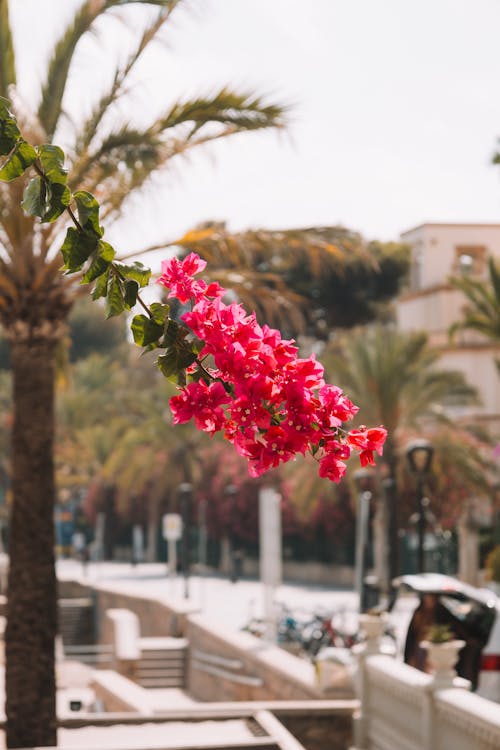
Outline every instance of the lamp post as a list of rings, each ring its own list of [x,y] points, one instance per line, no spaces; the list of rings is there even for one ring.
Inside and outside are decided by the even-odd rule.
[[[388,554],[387,558],[388,566],[388,583],[389,593],[393,594],[393,581],[399,574],[399,543],[397,513],[397,489],[396,480],[393,475],[389,475],[382,480],[382,484],[385,494],[388,512]]]
[[[366,611],[366,592],[364,584],[366,561],[366,550],[368,538],[368,526],[370,505],[370,501],[372,497],[372,492],[370,488],[373,476],[373,472],[365,468],[361,468],[354,472],[353,476],[358,494],[356,520],[355,574],[355,584],[359,599],[359,613]]]
[[[410,470],[416,477],[416,485],[418,516],[417,523],[417,572],[420,573],[424,572],[425,563],[424,558],[424,546],[426,522],[426,517],[424,491],[425,478],[429,471],[432,461],[434,450],[432,444],[426,440],[420,439],[411,442],[406,449],[406,453]]]
[[[189,482],[184,482],[179,485],[178,489],[180,500],[180,505],[182,521],[181,559],[184,582],[184,598],[189,598],[189,579],[190,557],[190,520],[192,493],[192,486]]]

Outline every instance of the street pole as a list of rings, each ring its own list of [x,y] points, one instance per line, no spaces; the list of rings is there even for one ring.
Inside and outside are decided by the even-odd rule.
[[[430,469],[434,451],[432,444],[428,440],[422,439],[418,439],[411,442],[407,447],[406,451],[409,467],[416,478],[416,487],[418,514],[417,525],[417,573],[423,573],[425,566],[425,552],[424,548],[426,524],[426,513],[424,499],[424,479]]]
[[[277,622],[274,599],[275,591],[282,581],[282,555],[280,494],[273,487],[262,487],[259,493],[259,533],[260,555],[260,576],[263,587],[263,603],[265,626],[265,639],[269,642],[277,642]]]
[[[184,598],[189,599],[189,579],[190,557],[190,550],[189,546],[190,540],[190,521],[191,501],[192,485],[186,482],[179,485],[180,500],[182,520],[181,559],[184,581]]]
[[[426,518],[424,503],[424,485],[423,476],[419,475],[417,479],[417,492],[418,512],[417,535],[417,573],[423,573],[425,568],[425,553],[424,546],[425,540]]]
[[[356,523],[356,554],[355,558],[356,572],[356,590],[358,594],[359,608],[360,613],[364,612],[366,608],[364,591],[365,591],[364,583],[366,560],[366,551],[368,532],[369,508],[372,495],[371,491],[364,491],[358,494],[358,509]]]
[[[384,478],[382,483],[384,488],[386,498],[388,513],[388,562],[389,594],[392,594],[392,582],[399,574],[399,543],[397,515],[396,480],[391,476]]]

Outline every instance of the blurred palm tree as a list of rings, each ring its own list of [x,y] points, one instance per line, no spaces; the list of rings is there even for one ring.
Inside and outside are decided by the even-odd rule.
[[[54,370],[57,347],[66,330],[66,320],[76,295],[75,279],[60,274],[61,260],[55,244],[62,230],[58,223],[41,224],[20,210],[25,182],[20,179],[0,185],[0,320],[10,344],[14,386],[15,415],[12,442],[12,486],[14,500],[10,531],[10,567],[6,640],[7,746],[56,745],[54,638],[57,627],[56,580],[54,570],[54,536],[52,514],[55,492],[53,457],[54,415]],[[110,85],[99,96],[88,116],[73,118],[72,139],[68,148],[69,186],[95,193],[102,205],[101,217],[108,222],[124,213],[128,198],[145,187],[152,174],[207,143],[247,131],[284,127],[284,108],[263,102],[259,96],[222,87],[216,94],[173,102],[155,120],[144,126],[123,120],[122,107],[132,73],[153,41],[157,39],[181,0],[83,0],[56,42],[46,70],[38,69],[43,82],[37,109],[24,105],[16,89],[16,56],[10,24],[8,0],[0,0],[0,95],[10,99],[24,137],[33,144],[54,143],[67,125],[71,114],[65,109],[80,42],[94,32],[96,21],[135,3],[150,7],[143,28],[137,31],[135,47],[116,69]],[[97,63],[92,72],[85,68],[85,85],[90,92],[103,84]],[[127,113],[134,107],[127,98]]]
[[[195,251],[209,263],[209,272],[225,287],[231,290],[246,309],[256,311],[258,319],[280,329],[287,336],[305,335],[314,339],[327,339],[333,328],[350,327],[390,316],[389,307],[408,269],[408,247],[399,243],[366,242],[358,233],[339,226],[315,227],[281,230],[252,230],[236,233],[230,233],[222,222],[203,225],[189,232],[175,243],[185,252]]]
[[[451,326],[450,333],[451,338],[459,331],[471,330],[475,331],[498,345],[500,341],[500,264],[491,256],[488,262],[489,275],[487,279],[481,279],[466,275],[454,277],[450,280],[453,287],[461,291],[465,297],[466,303],[462,310],[462,318]],[[500,357],[495,361],[500,372]]]
[[[360,409],[363,422],[370,425],[383,424],[388,432],[383,458],[378,464],[384,467],[383,476],[391,482],[392,490],[388,490],[387,527],[385,535],[388,540],[387,548],[392,552],[389,561],[389,574],[391,578],[398,574],[396,553],[397,547],[396,497],[400,456],[403,449],[402,438],[408,438],[411,433],[420,435],[434,425],[451,425],[454,434],[459,429],[452,418],[453,409],[478,402],[476,391],[465,381],[462,372],[439,369],[437,365],[439,354],[428,345],[427,336],[424,332],[404,333],[392,327],[377,325],[353,333],[332,345],[323,358],[328,372]],[[460,472],[461,464],[457,458],[456,470]]]

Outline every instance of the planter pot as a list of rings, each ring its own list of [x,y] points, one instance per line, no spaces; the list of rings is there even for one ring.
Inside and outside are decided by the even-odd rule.
[[[421,641],[420,646],[427,651],[429,665],[436,678],[441,681],[448,681],[453,680],[456,676],[456,672],[454,668],[458,660],[460,651],[465,645],[465,641],[461,640],[452,640],[442,643],[435,643],[428,641]]]
[[[374,641],[380,638],[383,633],[385,624],[384,618],[382,616],[378,616],[366,614],[361,614],[359,617],[359,627],[365,634],[368,641]]]

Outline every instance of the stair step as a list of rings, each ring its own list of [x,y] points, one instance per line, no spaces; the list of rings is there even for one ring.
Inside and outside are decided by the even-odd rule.
[[[164,678],[177,677],[184,677],[184,669],[171,670],[167,670],[141,669],[137,669],[135,673],[138,679],[143,677],[147,678],[152,677]]]
[[[176,656],[172,656],[168,657],[161,656],[156,659],[145,659],[143,654],[138,660],[142,664],[184,664],[186,658],[184,654],[177,654]]]
[[[163,651],[165,650],[151,651],[145,651],[141,649],[141,657],[149,660],[153,659],[162,658],[168,659],[182,657],[186,656],[187,651],[183,649]]]
[[[170,679],[168,680],[163,678],[159,679],[155,678],[145,678],[138,681],[139,685],[145,688],[164,688],[179,687],[183,687],[185,683],[183,679]]]

